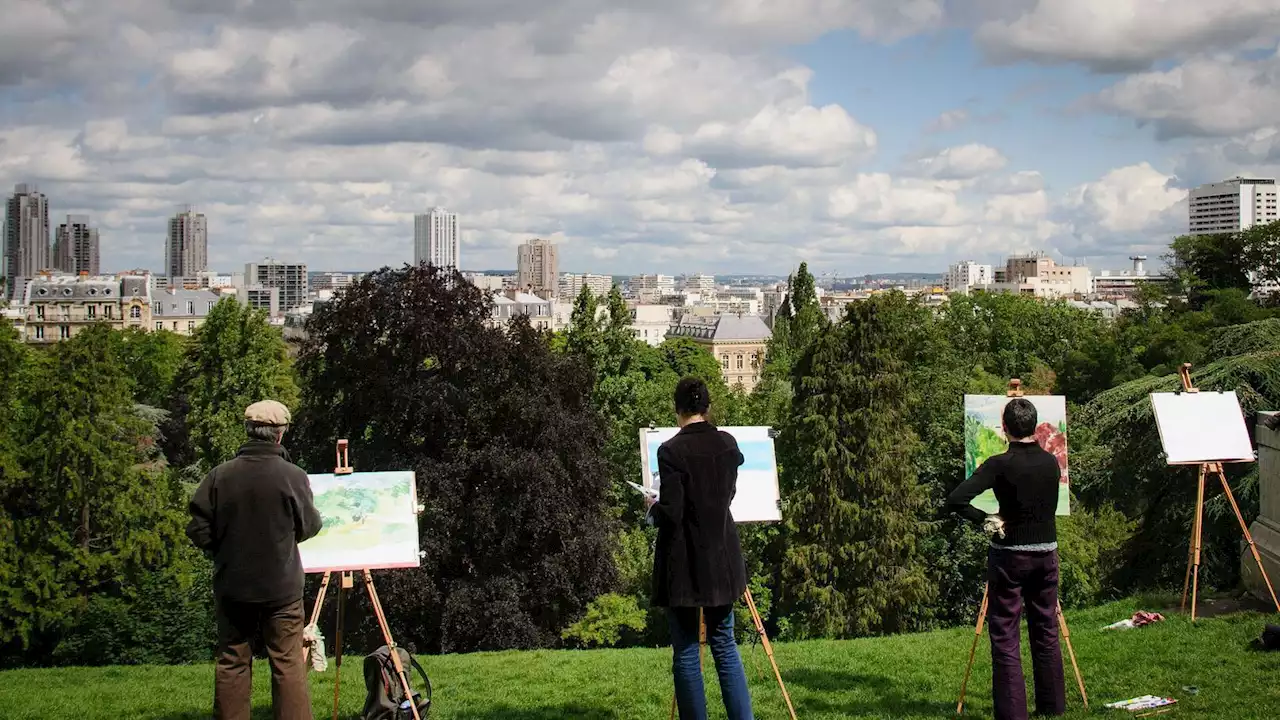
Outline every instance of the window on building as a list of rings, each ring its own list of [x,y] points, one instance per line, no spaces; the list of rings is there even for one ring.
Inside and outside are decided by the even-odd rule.
[[[727,370],[729,369],[729,354],[721,354],[721,363],[722,369]]]
[[[159,302],[155,302],[153,305],[153,314],[159,315],[163,314],[163,303]]]
[[[157,321],[155,324],[155,330],[160,331],[164,329],[164,325],[162,321]]]
[[[187,324],[187,331],[189,334],[194,332],[197,324],[193,321],[189,321]]]
[[[178,321],[173,321],[173,325],[172,330],[176,333],[179,329],[179,325]]]
[[[759,367],[759,354],[754,352],[751,356],[751,366],[754,370]]]
[[[88,305],[86,308],[86,318],[92,319],[96,317],[96,306],[92,305]]]
[[[70,327],[67,325],[59,325],[59,335],[60,339],[68,339],[70,336]]]
[[[208,301],[207,303],[207,307],[206,312],[211,312],[213,309],[216,303],[216,301]]]
[[[44,326],[35,326],[35,338],[38,340],[44,340]]]
[[[141,315],[140,308],[136,305],[130,308],[130,318],[135,319],[140,319]]]
[[[738,354],[736,359],[737,363],[737,369],[741,371],[744,367],[744,357],[742,354]]]
[[[194,305],[194,301],[187,301],[187,315],[195,315]]]
[[[36,315],[37,319],[43,320],[45,316],[45,309],[43,305],[36,305]]]

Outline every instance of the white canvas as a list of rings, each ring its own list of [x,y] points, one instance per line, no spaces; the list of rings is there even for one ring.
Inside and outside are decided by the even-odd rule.
[[[780,500],[774,443],[767,427],[723,427],[718,428],[733,435],[746,460],[739,470],[736,494],[730,509],[736,523],[781,522]],[[643,486],[660,492],[660,480],[657,461],[657,451],[660,445],[678,432],[678,428],[641,429],[640,436]]]
[[[325,524],[317,536],[299,545],[304,571],[308,573],[370,569],[417,567],[420,563],[415,475],[412,471],[357,473],[342,475],[325,474],[309,475],[316,506]]]
[[[1238,399],[1234,391],[1221,393],[1201,391],[1196,393],[1153,393],[1151,397],[1157,425],[1168,464],[1195,464],[1207,462],[1251,462],[1256,458]]]

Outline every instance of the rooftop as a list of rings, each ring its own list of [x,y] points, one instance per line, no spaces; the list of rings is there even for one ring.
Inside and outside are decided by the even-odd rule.
[[[764,319],[756,315],[722,314],[708,317],[688,314],[669,330],[671,335],[698,338],[719,342],[740,341],[757,341],[768,340],[771,336],[771,332]]]

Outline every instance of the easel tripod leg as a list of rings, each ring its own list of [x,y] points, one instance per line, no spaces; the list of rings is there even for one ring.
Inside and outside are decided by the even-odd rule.
[[[1278,612],[1280,612],[1280,603],[1262,561],[1254,540],[1235,499],[1221,464],[1217,464],[1216,470],[1226,495],[1242,529],[1245,539],[1258,566],[1261,575],[1265,583],[1271,598]]]
[[[762,643],[773,670],[789,712],[791,720],[796,720],[796,715],[791,698],[782,677],[774,655],[771,643],[768,638],[763,622],[749,589],[743,594],[756,628],[761,638]]]
[[[1070,636],[1070,632],[1060,602],[1057,607],[1057,613],[1060,626],[1068,651],[1085,709],[1087,710],[1089,706],[1088,698],[1085,687],[1084,681],[1077,662]]]
[[[345,591],[341,586],[338,591],[337,604],[337,614],[335,634],[335,675],[332,718],[338,720],[339,714],[339,700],[341,676],[344,619],[345,611],[344,605]]]
[[[318,625],[320,612],[323,606],[331,576],[331,572],[325,572],[310,616],[310,624]],[[304,645],[303,658],[304,664],[308,660],[311,649],[311,645]]]
[[[974,637],[960,693],[957,709],[957,714],[962,714],[964,706],[968,683],[976,654],[976,649],[980,639],[989,601],[989,583],[984,586],[984,591],[976,624]]]
[[[367,591],[385,642],[391,652],[392,661],[402,686],[405,697],[409,700],[409,704],[414,720],[421,720],[416,703],[413,699],[411,687],[406,671],[399,657],[396,646],[393,640],[387,620],[375,588],[371,572],[367,569],[362,572]]]
[[[1198,486],[1193,535],[1193,553],[1191,611],[1191,619],[1195,623],[1197,612],[1198,586],[1198,573],[1201,557],[1201,548],[1203,525],[1204,503],[1204,497],[1207,472],[1207,466],[1201,464],[1198,481]]]

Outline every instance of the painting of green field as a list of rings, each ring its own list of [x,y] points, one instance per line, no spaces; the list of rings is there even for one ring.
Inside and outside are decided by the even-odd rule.
[[[1008,450],[1008,441],[1003,431],[1001,419],[1005,405],[1011,400],[1007,396],[987,395],[965,395],[964,400],[965,418],[964,423],[965,479],[973,475],[976,469],[991,456],[1000,454]],[[1060,470],[1059,498],[1056,514],[1060,516],[1069,515],[1070,503],[1067,432],[1066,402],[1064,396],[1025,396],[1037,408],[1038,420],[1035,437],[1040,446],[1055,456]],[[989,514],[998,513],[999,506],[994,493],[988,490],[973,500],[971,504]]]
[[[419,550],[414,472],[375,472],[340,475],[322,474],[309,476],[316,506],[323,520],[323,528],[317,536],[299,545],[305,571],[309,573],[318,572],[413,567],[419,566]]]

